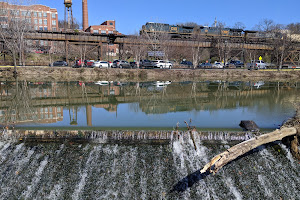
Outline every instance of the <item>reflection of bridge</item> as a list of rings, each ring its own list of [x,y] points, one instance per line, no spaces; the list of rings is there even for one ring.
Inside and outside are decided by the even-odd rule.
[[[47,109],[48,112],[53,111],[58,107],[62,118],[62,108],[66,107],[72,110],[73,119],[70,112],[70,121],[75,123],[77,119],[77,109],[80,107],[86,107],[87,124],[92,127],[92,106],[98,108],[102,108],[112,112],[117,112],[117,105],[121,103],[133,103],[138,102],[139,109],[145,113],[161,113],[196,110],[206,110],[213,111],[219,109],[223,109],[234,108],[238,106],[246,106],[253,105],[255,101],[261,101],[262,105],[273,105],[274,101],[281,102],[284,97],[295,98],[295,90],[292,88],[299,89],[298,83],[278,84],[270,84],[259,89],[253,86],[255,83],[225,82],[215,82],[185,83],[173,83],[161,88],[157,88],[154,83],[129,83],[122,86],[112,83],[110,85],[100,86],[93,83],[82,83],[78,82],[64,83],[47,83],[29,84],[24,82],[18,85],[25,85],[28,91],[23,91],[23,95],[27,93],[30,98],[19,98],[18,101],[22,102],[20,110],[17,109],[19,103],[12,99],[18,90],[16,88],[17,84],[8,83],[0,85],[0,110],[9,114],[10,111],[24,113],[29,117],[35,114],[28,115],[33,109],[38,111]],[[289,88],[289,90],[280,90],[283,88]],[[26,106],[27,110],[21,112]],[[20,119],[16,122],[21,122]]]

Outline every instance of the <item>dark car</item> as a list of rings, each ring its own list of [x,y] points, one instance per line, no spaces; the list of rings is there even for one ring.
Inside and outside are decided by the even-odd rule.
[[[154,68],[154,63],[152,61],[148,60],[141,60],[140,63],[140,67],[147,68]]]
[[[52,66],[64,66],[62,67],[67,66],[68,66],[68,63],[64,61],[56,61],[52,63],[48,66],[54,67]]]
[[[115,68],[131,68],[130,64],[126,61],[122,60],[116,60],[114,61],[113,62],[113,63],[112,67]]]
[[[193,63],[190,61],[183,61],[179,64],[182,66],[191,68],[189,67],[193,67]]]
[[[137,68],[137,62],[133,61],[134,62],[130,62],[131,69],[132,68]]]
[[[202,63],[196,67],[201,68],[208,68],[206,69],[212,68],[212,64],[210,63]]]
[[[231,60],[230,62],[226,64],[226,68],[240,68],[244,67],[244,63],[238,60]]]

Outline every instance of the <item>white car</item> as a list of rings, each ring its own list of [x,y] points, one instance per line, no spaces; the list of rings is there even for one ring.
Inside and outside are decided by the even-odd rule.
[[[252,69],[258,70],[259,69],[264,69],[268,68],[265,66],[267,66],[265,62],[264,64],[264,61],[260,60],[255,60],[257,61],[252,60],[250,64],[249,62],[247,66],[249,70]]]
[[[110,63],[107,61],[95,61],[93,65],[93,67],[106,68],[107,68],[111,67]]]
[[[223,66],[223,63],[219,62],[216,62],[211,66],[214,68],[223,68],[224,64]]]
[[[164,60],[156,60],[152,61],[154,67],[159,68],[167,68],[171,69],[172,67],[172,63],[170,61]]]

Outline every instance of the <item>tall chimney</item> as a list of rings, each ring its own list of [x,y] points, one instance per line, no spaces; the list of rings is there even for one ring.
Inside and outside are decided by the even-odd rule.
[[[83,31],[84,31],[89,27],[88,22],[88,9],[87,0],[82,0],[82,7],[83,21],[82,19],[83,25]]]

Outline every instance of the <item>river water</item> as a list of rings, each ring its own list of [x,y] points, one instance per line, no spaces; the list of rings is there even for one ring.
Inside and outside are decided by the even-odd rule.
[[[50,143],[18,142],[14,136],[5,136],[5,131],[1,131],[0,138],[0,199],[201,199],[300,199],[299,186],[300,162],[294,159],[287,147],[280,142],[262,146],[225,166],[215,175],[199,175],[199,170],[213,157],[238,143],[252,136],[246,132],[244,137],[223,137],[224,134],[212,131],[209,137],[203,139],[199,135],[195,135],[196,150],[190,137],[174,137],[163,144],[142,142],[131,143],[109,142],[97,139],[81,143],[67,141]],[[238,125],[241,119],[255,120],[261,128],[274,129],[294,114],[293,104],[299,100],[299,83],[259,82],[230,82],[216,81],[192,82],[156,82],[134,83],[112,82],[32,82],[22,81],[20,82],[1,82],[1,124],[9,127],[32,128],[68,128],[83,129],[91,127],[96,129],[113,128],[174,128],[178,122],[182,128],[185,120],[197,127],[212,129],[216,127],[222,129],[227,128],[242,131]]]
[[[88,82],[36,82],[20,81],[18,82],[1,82],[0,93],[0,124],[21,127],[31,127],[56,128],[70,127],[78,129],[83,128],[105,129],[134,128],[146,129],[151,128],[162,128],[171,129],[177,126],[185,128],[185,120],[195,127],[208,129],[217,128],[240,129],[239,124],[241,120],[254,120],[260,128],[274,129],[281,125],[284,121],[294,115],[293,103],[297,102],[299,98],[299,83],[295,82],[241,82],[237,81],[233,82],[220,81],[182,82],[159,81],[134,83],[130,82],[110,82],[106,81]]]

